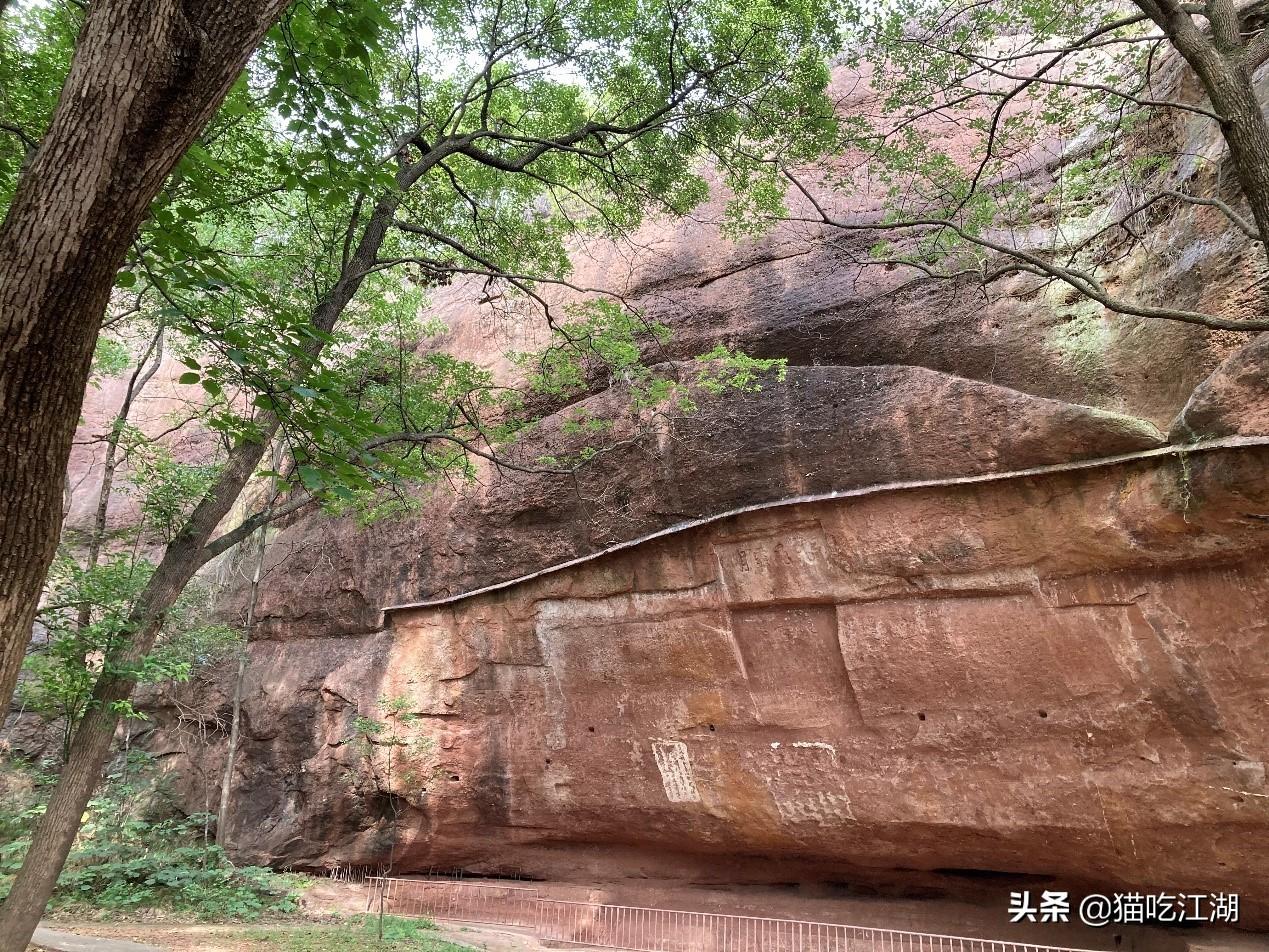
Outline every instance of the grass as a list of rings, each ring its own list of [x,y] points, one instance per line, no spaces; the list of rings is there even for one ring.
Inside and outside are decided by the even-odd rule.
[[[277,928],[262,927],[245,930],[241,934],[244,946],[279,952],[346,952],[350,949],[364,948],[378,952],[473,952],[469,947],[443,940],[435,933],[435,924],[428,920],[384,917],[382,943],[377,940],[378,931],[377,917],[373,915],[360,915],[338,924]]]

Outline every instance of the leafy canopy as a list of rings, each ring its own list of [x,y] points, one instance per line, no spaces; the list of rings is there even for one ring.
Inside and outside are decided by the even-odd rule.
[[[522,395],[496,384],[488,372],[436,346],[426,313],[430,292],[458,280],[536,311],[555,333],[528,385],[565,403],[581,395],[591,374],[603,371],[628,381],[636,405],[689,398],[676,382],[658,379],[642,366],[642,351],[665,333],[610,298],[561,309],[549,292],[568,284],[570,243],[582,236],[625,236],[650,213],[683,214],[707,197],[706,168],[714,168],[735,196],[730,209],[736,229],[755,228],[783,208],[777,161],[807,161],[835,142],[825,56],[837,45],[835,0],[442,0],[303,0],[289,9],[167,183],[120,273],[94,366],[98,377],[124,376],[152,350],[180,361],[184,402],[165,417],[161,437],[121,416],[109,433],[92,435],[117,450],[121,492],[135,497],[141,522],[132,534],[107,533],[104,559],[64,559],[51,584],[47,641],[30,663],[27,702],[73,727],[101,673],[149,679],[178,676],[229,636],[169,610],[163,632],[170,647],[123,671],[110,660],[131,635],[133,613],[147,591],[155,551],[184,539],[191,514],[212,494],[240,490],[227,463],[243,444],[272,442],[277,448],[266,512],[314,504],[371,518],[414,504],[420,484],[474,473],[478,456],[492,456],[532,421]],[[73,2],[23,6],[0,21],[0,202],[8,202],[30,145],[39,139],[66,73],[83,13]],[[750,386],[776,364],[716,351],[698,381],[706,391]],[[171,453],[172,440],[209,431],[194,455]]]
[[[541,289],[568,278],[568,241],[582,234],[626,235],[650,211],[683,214],[707,196],[704,162],[716,167],[734,192],[733,220],[740,229],[760,223],[782,208],[773,154],[795,162],[815,156],[835,140],[824,55],[836,43],[833,6],[819,1],[771,2],[628,0],[418,4],[340,1],[297,4],[271,34],[198,145],[181,162],[119,279],[119,301],[147,321],[175,328],[187,386],[201,388],[205,423],[233,441],[257,436],[261,419],[280,419],[290,459],[280,472],[283,488],[301,488],[336,508],[373,506],[384,487],[470,468],[464,445],[446,439],[397,445],[394,434],[446,434],[477,442],[508,438],[518,427],[507,399],[484,372],[459,359],[418,346],[428,328],[418,320],[430,289],[460,279],[484,281],[487,291],[525,298],[560,330]],[[648,330],[618,315],[609,330],[634,347]],[[314,318],[352,290],[329,327]]]

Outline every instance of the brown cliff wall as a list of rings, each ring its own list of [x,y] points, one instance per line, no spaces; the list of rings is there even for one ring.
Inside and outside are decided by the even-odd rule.
[[[923,489],[767,510],[700,527],[562,572],[446,606],[396,611],[381,634],[255,645],[247,696],[248,742],[233,838],[245,859],[306,864],[382,862],[389,846],[383,819],[391,802],[400,813],[397,868],[443,866],[564,878],[758,881],[823,880],[956,890],[986,872],[1057,885],[1241,891],[1249,919],[1264,921],[1269,885],[1262,859],[1269,832],[1264,763],[1269,654],[1265,650],[1267,449],[1241,449],[969,486]],[[379,717],[378,700],[402,696],[418,717],[389,792],[381,761],[373,780],[351,740],[355,715]]]
[[[954,481],[1142,452],[1226,434],[1269,435],[1269,340],[1113,316],[1027,277],[984,290],[859,265],[862,248],[815,229],[786,225],[761,240],[729,245],[712,219],[717,203],[682,225],[651,224],[628,249],[601,244],[578,250],[578,283],[615,289],[675,330],[674,342],[648,360],[687,358],[722,342],[793,363],[786,383],[703,403],[701,412],[648,429],[619,423],[630,442],[572,480],[511,475],[427,499],[415,515],[370,526],[313,515],[285,528],[272,547],[248,681],[231,841],[241,859],[300,866],[394,862],[401,871],[441,867],[585,880],[648,877],[671,882],[844,882],[915,891],[1020,883],[1242,892],[1248,920],[1269,923],[1269,789],[1266,785],[1269,450],[1248,446],[958,485]],[[1168,212],[1157,242],[1120,258],[1122,287],[1144,296],[1233,315],[1261,305],[1262,258],[1211,209],[1187,206]],[[156,700],[150,747],[175,768],[192,809],[218,784],[223,739],[204,745],[180,731],[176,699],[225,714],[226,682],[212,678]],[[456,286],[435,302],[451,330],[435,342],[512,375],[502,351],[541,342],[533,316],[502,314]],[[459,595],[723,511],[798,496],[868,489],[875,495],[785,506],[716,521],[471,599],[382,615],[385,606]],[[353,743],[356,716],[383,719],[382,698],[404,697],[413,746],[390,778]],[[1027,186],[1042,192],[1068,153],[1060,142],[1020,163]],[[1178,153],[1220,159],[1209,131],[1190,123],[1177,128]],[[563,443],[558,414],[518,450],[528,460]],[[1202,191],[1213,167],[1198,160],[1180,167],[1176,184]],[[593,394],[591,409],[615,410],[611,394]]]

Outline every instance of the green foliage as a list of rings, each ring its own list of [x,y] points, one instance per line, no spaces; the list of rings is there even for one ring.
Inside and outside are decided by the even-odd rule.
[[[138,288],[158,291],[162,308],[190,339],[183,381],[224,400],[206,422],[233,439],[251,435],[252,422],[233,408],[245,404],[280,416],[296,464],[284,473],[284,486],[306,490],[333,510],[377,515],[409,506],[392,486],[470,472],[469,458],[454,442],[392,440],[399,433],[448,432],[479,440],[506,435],[488,377],[462,361],[410,354],[425,286],[465,274],[485,275],[500,295],[531,294],[535,279],[559,279],[569,268],[565,241],[578,232],[625,233],[651,208],[684,213],[707,195],[697,160],[712,158],[737,193],[736,216],[756,220],[779,205],[762,153],[808,156],[832,144],[824,55],[836,40],[830,6],[819,2],[671,4],[618,0],[421,5],[397,0],[391,3],[343,2],[296,6],[267,38],[247,82],[234,89],[204,142],[187,157],[148,226]],[[336,331],[314,330],[311,309],[339,280],[350,245],[377,195],[389,195],[410,228],[391,231],[378,255],[397,270],[372,273]],[[612,334],[595,335],[588,360],[610,361],[613,374],[630,373],[638,356]],[[463,146],[403,189],[402,178],[415,153],[465,137]],[[403,142],[411,148],[386,164],[383,155]],[[489,433],[470,421],[494,415]]]
[[[515,354],[512,358],[527,371],[530,390],[556,398],[573,399],[587,393],[601,375],[609,387],[627,386],[639,400],[646,396],[656,374],[642,361],[643,346],[652,348],[669,342],[670,332],[666,325],[648,321],[613,301],[598,298],[569,308],[572,318],[554,330],[551,344],[539,354]]]
[[[142,521],[140,529],[165,541],[171,541],[179,531],[191,510],[215,482],[219,468],[216,464],[191,464],[177,461],[165,447],[142,437],[128,441],[125,447],[130,456],[131,468],[130,482],[135,493],[139,496]]]
[[[826,58],[838,45],[836,0],[576,0],[495,0],[424,5],[414,0],[320,0],[290,7],[169,180],[117,280],[112,335],[132,324],[167,327],[168,350],[184,362],[193,415],[226,445],[262,438],[277,419],[288,455],[278,473],[278,489],[367,520],[409,510],[419,496],[405,487],[474,475],[473,445],[487,453],[526,424],[515,400],[472,364],[421,346],[428,289],[466,278],[483,279],[488,296],[546,306],[538,289],[568,274],[568,241],[581,234],[625,235],[651,211],[683,214],[707,197],[703,166],[710,163],[732,190],[731,223],[741,231],[763,226],[784,204],[773,156],[801,162],[835,144]],[[578,388],[578,372],[624,379],[637,408],[670,398],[676,388],[641,371],[637,334],[664,342],[664,330],[601,300],[573,319],[587,325],[568,358],[547,361],[538,379],[551,393]],[[68,58],[80,14],[62,4],[5,18],[10,84],[1,88],[38,138]],[[169,542],[217,472],[216,458],[179,462],[129,429],[124,442],[131,481],[151,536]],[[103,344],[102,372],[121,370],[122,355]],[[383,212],[391,221],[369,247],[371,217]],[[364,246],[374,261],[351,264]]]
[[[728,392],[760,392],[765,380],[784,381],[787,370],[787,360],[755,358],[721,344],[683,367],[672,361],[655,362],[670,338],[669,328],[605,299],[575,306],[569,311],[573,319],[556,327],[550,344],[540,353],[512,355],[527,375],[531,391],[560,402],[572,402],[601,387],[626,397],[619,410],[633,410],[633,416],[696,412],[698,395],[720,396]],[[599,455],[603,439],[614,431],[615,420],[594,415],[582,409],[564,418],[560,432],[569,437],[595,438],[566,456],[548,456],[538,459],[538,464],[555,468],[579,465]]]
[[[773,157],[804,162],[835,142],[826,59],[837,43],[836,0],[439,0],[315,0],[290,6],[163,187],[119,274],[104,326],[123,340],[162,327],[166,352],[182,362],[188,408],[170,430],[193,424],[210,435],[193,460],[131,424],[118,426],[121,486],[137,497],[142,520],[133,532],[92,539],[93,558],[67,565],[50,592],[47,645],[31,663],[28,701],[74,726],[100,673],[144,680],[187,676],[190,666],[233,643],[228,630],[166,621],[166,644],[129,671],[119,668],[115,649],[169,608],[166,591],[141,592],[153,569],[139,554],[161,544],[183,569],[209,552],[170,543],[198,538],[187,521],[215,486],[222,504],[247,478],[224,461],[243,450],[278,448],[269,507],[294,509],[310,503],[370,518],[407,507],[422,485],[466,477],[528,423],[527,402],[503,392],[482,369],[425,344],[420,314],[432,289],[468,280],[489,298],[533,302],[549,325],[555,319],[541,291],[569,273],[569,243],[579,237],[627,235],[650,213],[683,214],[707,198],[706,164],[732,189],[731,220],[737,231],[761,227],[783,205]],[[246,916],[269,902],[249,873],[228,869],[220,855],[179,842],[188,829],[152,829],[166,852],[133,850],[121,836],[113,853],[74,867],[64,888],[123,909],[159,902],[201,912],[218,896]],[[82,13],[81,4],[24,5],[0,22],[0,104],[16,129],[0,134],[0,205],[10,201],[24,158],[23,140],[37,140],[57,99]],[[639,410],[684,397],[683,386],[644,368],[641,334],[663,343],[665,330],[601,300],[584,306],[563,358],[546,357],[536,384],[556,395],[574,391],[594,372],[618,382]],[[368,720],[355,726],[370,770],[410,782],[410,756],[427,752],[411,711],[383,700],[381,730]],[[748,387],[757,368],[733,362],[727,379]],[[104,345],[101,372],[127,369],[119,352]]]
[[[429,778],[423,774],[423,768],[435,745],[431,737],[419,728],[421,717],[412,711],[413,702],[406,696],[383,697],[378,700],[377,706],[384,720],[357,716],[353,722],[353,734],[350,741],[371,775],[377,778],[382,776],[382,787],[392,793],[394,780],[413,788],[422,784]]]
[[[128,347],[120,341],[110,336],[102,334],[97,340],[92,363],[92,378],[116,376],[120,374],[130,366],[132,361],[132,354]]]
[[[697,358],[707,366],[699,372],[696,379],[696,385],[710,394],[719,395],[728,391],[755,392],[762,390],[762,377],[771,377],[783,383],[787,375],[787,360],[782,358],[766,359],[754,358],[719,344],[715,349]]]
[[[650,321],[610,300],[593,300],[572,309],[574,319],[559,326],[550,345],[538,354],[514,354],[514,358],[528,373],[530,389],[540,394],[570,400],[583,396],[600,383],[607,389],[627,391],[634,409],[650,408],[675,403],[680,410],[693,409],[687,385],[649,365],[671,336],[667,325]],[[765,375],[783,381],[787,362],[780,359],[756,359],[721,344],[695,359],[699,365],[692,383],[714,396],[730,390],[749,392],[761,389],[760,378]],[[566,434],[597,433],[610,428],[612,421],[588,417],[573,417],[561,427]]]
[[[83,567],[63,550],[55,560],[48,580],[48,597],[39,614],[46,636],[26,658],[16,697],[23,706],[60,725],[64,755],[77,724],[91,702],[93,689],[111,655],[131,632],[131,613],[136,598],[150,578],[152,565],[127,553],[112,555],[92,567]],[[154,651],[132,670],[110,668],[116,673],[128,673],[142,682],[187,679],[193,667],[214,662],[233,653],[241,642],[241,631],[217,624],[207,624],[203,618],[209,593],[204,586],[197,584],[187,588],[165,619],[163,634]],[[126,705],[118,711],[125,716],[141,716]]]
[[[38,141],[49,121],[69,65],[75,39],[84,14],[76,5],[67,3],[39,4],[31,3],[8,9],[0,22],[0,114],[3,124],[0,134],[0,208],[7,208],[32,145]]]
[[[170,797],[145,756],[133,753],[122,770],[110,774],[99,794],[90,802],[69,860],[59,879],[51,908],[78,912],[97,910],[128,915],[156,908],[195,918],[253,920],[266,913],[286,913],[295,911],[297,879],[257,867],[235,867],[218,847],[205,841],[205,816],[182,817],[172,811]],[[0,895],[7,892],[29,844],[29,831],[43,810],[43,799],[52,778],[38,775],[25,783],[12,781],[23,772],[10,765],[8,794],[0,803],[0,828],[6,835],[0,850]]]
[[[1150,72],[1161,56],[1154,23],[1127,20],[1135,8],[1107,0],[1083,4],[1064,0],[900,0],[894,4],[850,4],[845,20],[852,63],[865,69],[882,105],[875,118],[856,115],[842,122],[841,150],[860,150],[867,160],[868,176],[840,174],[831,178],[839,191],[865,191],[884,200],[887,222],[946,221],[950,227],[909,230],[871,250],[873,259],[913,262],[943,274],[982,267],[993,254],[973,241],[994,235],[1001,241],[1021,240],[1073,267],[1096,269],[1114,255],[1103,229],[1115,221],[1118,194],[1130,203],[1165,187],[1174,165],[1171,111],[1155,109],[1141,101],[1164,95],[1151,88]],[[1046,187],[1024,171],[1052,155],[1058,148],[1056,181]]]
[[[541,291],[569,273],[569,243],[579,236],[626,235],[650,213],[684,214],[707,197],[706,164],[732,189],[731,224],[740,231],[760,227],[784,206],[775,160],[804,162],[836,143],[825,57],[838,45],[836,0],[575,0],[484,0],[422,4],[412,0],[318,0],[291,6],[170,177],[120,272],[97,361],[99,373],[122,373],[136,356],[118,344],[163,329],[166,352],[182,362],[189,407],[170,429],[193,423],[214,436],[193,460],[124,420],[118,425],[119,487],[139,500],[140,525],[102,538],[104,558],[59,564],[42,617],[50,636],[29,663],[24,701],[73,730],[102,671],[148,680],[187,677],[190,667],[233,650],[233,631],[168,615],[161,646],[131,671],[110,668],[116,648],[131,636],[139,595],[154,569],[140,553],[180,538],[189,516],[221,477],[225,454],[235,445],[270,442],[282,449],[274,498],[371,519],[412,508],[428,484],[467,478],[533,421],[528,399],[495,386],[491,374],[425,340],[434,324],[420,320],[430,290],[460,280],[478,281],[486,296],[540,308],[554,335],[530,374],[532,397],[568,401],[603,379],[637,412],[691,408],[690,383],[650,370],[669,330],[604,297],[577,305],[559,325]],[[52,109],[82,15],[73,4],[24,5],[0,22],[0,100],[19,133],[0,137],[0,200],[8,201],[22,163],[21,137],[37,138]],[[749,388],[776,365],[721,351],[710,355],[698,383],[706,392]],[[376,755],[391,756],[409,712],[386,710],[388,733],[364,738]],[[597,441],[611,429],[607,422],[590,418],[574,424]]]
[[[24,665],[25,678],[20,682],[17,695],[21,704],[49,719],[61,719],[64,752],[68,746],[74,727],[87,708],[104,659],[127,631],[130,606],[148,578],[150,566],[136,564],[129,556],[114,556],[87,570],[61,552],[51,568],[48,582],[49,598],[39,615],[47,633],[42,648],[28,655]],[[87,624],[81,624],[80,608],[89,608]]]
[[[182,824],[156,826],[142,831],[143,841],[111,844],[99,852],[83,857],[84,865],[69,865],[58,882],[58,905],[92,907],[123,913],[159,908],[204,919],[255,920],[266,912],[283,913],[296,911],[291,883],[264,867],[234,867],[216,845],[154,846],[156,842],[193,835],[195,823],[188,821]]]
[[[382,920],[383,936],[381,943],[378,938],[379,919],[375,916],[359,914],[340,924],[278,929],[254,928],[232,938],[257,944],[260,949],[281,952],[344,952],[348,949],[368,945],[385,952],[471,952],[468,947],[445,941],[437,936],[435,924],[428,920],[384,916]]]

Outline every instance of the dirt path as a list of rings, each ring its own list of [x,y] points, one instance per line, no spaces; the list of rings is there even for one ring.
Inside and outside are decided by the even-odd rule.
[[[272,946],[251,937],[250,933],[265,930],[272,933],[303,930],[366,913],[366,891],[364,886],[318,879],[303,894],[300,904],[304,919],[266,923],[184,923],[168,921],[128,922],[49,922],[37,933],[35,947],[53,952],[264,952]],[[435,934],[438,939],[470,947],[483,952],[548,952],[530,930],[511,926],[474,924],[438,921]],[[569,952],[592,952],[585,949],[576,949]]]
[[[244,933],[263,927],[239,924],[103,923],[59,923],[57,930],[42,928],[36,935],[36,947],[51,952],[259,952],[263,947],[259,941],[244,937]],[[529,931],[507,926],[489,926],[444,922],[437,922],[436,936],[446,941],[471,947],[482,952],[549,952]],[[314,923],[271,923],[266,928],[272,932],[305,929]]]
[[[165,952],[165,950],[153,945],[142,944],[131,941],[82,935],[41,926],[36,929],[32,942],[37,948],[49,952]]]

